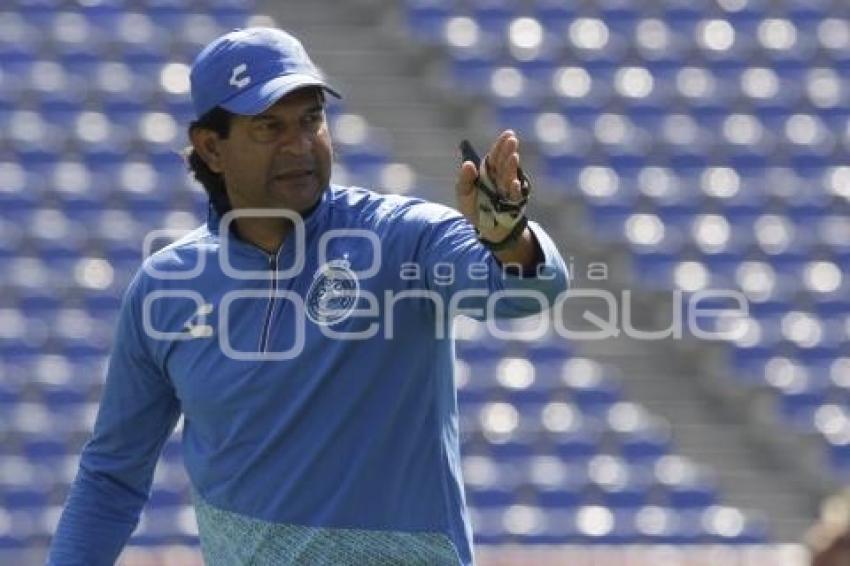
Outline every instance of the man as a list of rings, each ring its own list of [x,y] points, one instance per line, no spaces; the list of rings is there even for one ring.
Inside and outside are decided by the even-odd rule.
[[[463,162],[456,185],[460,214],[441,205],[330,184],[332,149],[323,107],[325,93],[335,95],[295,38],[278,29],[254,28],[229,32],[206,47],[192,65],[192,95],[198,119],[190,128],[192,168],[211,196],[207,224],[146,259],[125,295],[99,414],[52,544],[49,564],[112,564],[136,525],[160,450],[182,413],[184,459],[191,480],[203,554],[207,564],[471,564],[471,529],[464,502],[453,377],[453,346],[449,328],[452,312],[515,317],[539,312],[567,286],[566,268],[553,243],[536,223],[526,223],[521,204],[529,187],[519,167],[518,142],[512,131],[503,132],[481,163]],[[479,175],[496,195],[491,199],[475,188]],[[452,267],[452,279],[434,276],[438,265]]]

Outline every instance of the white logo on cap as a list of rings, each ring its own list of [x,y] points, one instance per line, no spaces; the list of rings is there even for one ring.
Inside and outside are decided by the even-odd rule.
[[[230,79],[230,84],[236,87],[241,89],[248,85],[252,81],[251,77],[246,75],[239,79],[239,75],[241,75],[247,71],[247,64],[243,63],[233,68],[232,73]]]

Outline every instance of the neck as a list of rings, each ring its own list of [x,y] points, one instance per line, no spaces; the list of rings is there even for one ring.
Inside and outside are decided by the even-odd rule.
[[[275,254],[288,236],[293,230],[293,225],[291,219],[278,217],[243,217],[235,219],[231,226],[236,236],[245,241],[264,250],[268,253]],[[316,203],[306,210],[299,213],[302,221],[314,213],[321,203],[321,197]]]
[[[275,254],[293,228],[290,221],[284,218],[236,218],[233,225],[237,231],[237,235],[243,240],[262,249],[268,253]]]

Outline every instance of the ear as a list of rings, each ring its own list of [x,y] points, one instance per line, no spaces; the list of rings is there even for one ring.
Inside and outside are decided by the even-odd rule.
[[[193,128],[190,133],[190,140],[193,147],[211,170],[215,173],[221,174],[223,171],[221,149],[221,139],[214,131],[202,128]]]

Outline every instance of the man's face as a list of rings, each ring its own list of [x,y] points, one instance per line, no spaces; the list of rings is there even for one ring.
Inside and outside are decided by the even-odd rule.
[[[303,88],[286,95],[266,111],[256,116],[234,115],[231,119],[229,137],[220,141],[220,168],[225,180],[228,195],[233,208],[283,208],[301,213],[316,204],[329,183],[332,160],[332,147],[320,92],[314,88]]]

